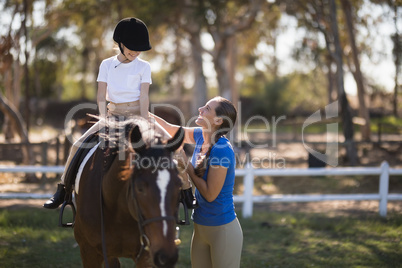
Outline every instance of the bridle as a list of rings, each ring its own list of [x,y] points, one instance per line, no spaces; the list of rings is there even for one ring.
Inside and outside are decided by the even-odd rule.
[[[145,226],[151,223],[161,221],[168,221],[172,220],[176,221],[176,218],[173,216],[164,216],[156,217],[148,219],[144,219],[140,208],[138,204],[137,196],[134,192],[134,186],[132,192],[132,193],[134,201],[134,205],[137,212],[138,221],[138,225],[140,233],[140,239],[141,247],[139,252],[137,255],[136,260],[136,264],[144,251],[148,251],[150,246],[150,241],[145,232],[144,229]]]
[[[176,217],[172,216],[164,216],[156,217],[148,219],[144,219],[142,212],[138,204],[137,196],[134,192],[135,186],[132,187],[132,192],[134,203],[135,208],[137,212],[138,221],[138,225],[140,233],[140,241],[141,247],[139,252],[136,257],[136,263],[137,263],[144,251],[149,251],[150,245],[150,241],[145,232],[144,229],[145,226],[151,223],[159,221],[168,221],[172,220],[176,221]],[[108,268],[108,262],[107,255],[105,233],[104,218],[103,205],[104,207],[103,200],[102,185],[106,164],[107,149],[102,151],[103,159],[103,166],[101,174],[100,191],[100,201],[101,223],[102,250],[103,253],[105,266],[107,268]]]

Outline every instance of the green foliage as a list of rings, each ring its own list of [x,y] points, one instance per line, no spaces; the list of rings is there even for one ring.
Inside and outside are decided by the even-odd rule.
[[[380,125],[381,127],[381,132],[384,133],[392,133],[399,132],[399,134],[402,130],[401,125],[402,127],[402,118],[398,118],[394,116],[388,116],[380,118],[375,118],[371,119],[372,123],[371,128],[373,132],[378,132],[379,130]]]
[[[252,103],[245,112],[249,116],[258,114],[270,118],[274,116],[286,115],[291,117],[308,115],[317,110],[327,105],[326,88],[326,82],[324,81],[322,73],[316,75],[316,71],[309,74],[297,73],[293,73],[283,77],[277,78],[268,78],[261,75],[246,78],[241,92],[244,97],[249,98]]]
[[[384,219],[375,214],[366,213],[340,216],[329,216],[325,214],[307,213],[271,212],[265,207],[255,209],[253,219],[244,219],[239,215],[244,237],[241,267],[253,268],[272,267],[398,267],[402,261],[401,249],[402,219],[401,214],[393,214]],[[57,227],[58,211],[50,211],[37,208],[11,209],[2,208],[0,212],[0,267],[82,267],[80,259],[79,249],[74,239],[72,230]],[[180,237],[182,241],[180,248],[178,268],[185,268],[190,267],[190,244],[193,226],[181,226]],[[128,259],[121,259],[123,267],[133,267],[133,261]]]
[[[36,97],[49,98],[57,96],[57,91],[54,89],[57,85],[57,70],[59,67],[60,63],[46,60],[37,60],[35,63],[35,75],[34,80],[38,79],[40,84],[39,92],[36,92]]]

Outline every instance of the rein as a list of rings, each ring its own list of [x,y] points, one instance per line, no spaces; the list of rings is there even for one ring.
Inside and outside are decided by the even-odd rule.
[[[100,191],[100,203],[101,223],[101,233],[102,247],[102,251],[104,259],[104,262],[105,268],[109,268],[109,264],[107,256],[106,244],[105,233],[104,218],[103,203],[103,197],[102,188],[104,175],[106,164],[106,145],[102,150],[103,165],[101,171]]]

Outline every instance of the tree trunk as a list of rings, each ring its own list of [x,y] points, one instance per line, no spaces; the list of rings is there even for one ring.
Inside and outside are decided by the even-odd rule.
[[[231,101],[232,101],[232,92],[230,83],[232,79],[231,79],[229,71],[227,62],[229,55],[229,41],[232,38],[224,38],[217,44],[215,44],[214,57],[213,55],[215,69],[216,71],[219,90],[219,94],[223,97]]]
[[[220,95],[225,98],[231,101],[234,101],[232,91],[232,83],[234,81],[234,74],[235,66],[229,66],[230,63],[236,64],[230,59],[231,55],[231,42],[234,42],[236,35],[246,30],[250,29],[258,13],[261,9],[262,0],[249,0],[248,2],[247,11],[238,18],[233,18],[232,21],[236,21],[236,23],[227,24],[222,20],[217,20],[213,26],[209,26],[208,30],[212,37],[215,43],[214,50],[212,54],[214,65],[216,72]],[[226,16],[217,15],[218,18]]]
[[[398,117],[398,95],[399,81],[399,77],[401,70],[401,57],[402,53],[401,50],[401,46],[402,40],[400,40],[400,35],[398,29],[398,5],[394,2],[389,5],[393,5],[394,11],[394,16],[395,34],[393,35],[394,49],[393,48],[395,67],[395,84],[394,88],[393,109],[393,113],[395,117]]]
[[[29,59],[29,51],[28,47],[29,41],[29,37],[27,27],[28,8],[28,4],[27,0],[23,0],[24,14],[24,20],[23,18],[22,26],[25,38],[25,46],[24,50],[25,60],[24,64],[25,94],[25,116],[26,128],[28,132],[30,128],[30,114],[31,116],[30,107],[30,100],[31,96],[30,87],[30,80],[28,63]]]
[[[12,80],[13,80],[11,67],[12,63],[8,65],[9,69],[4,72],[3,74],[5,91],[6,95],[9,96],[13,97],[13,87]],[[5,141],[9,141],[13,139],[15,131],[13,130],[13,126],[9,117],[5,113],[3,126],[2,128],[5,139]]]
[[[328,70],[327,74],[328,86],[328,104],[329,104],[337,100],[338,99],[338,95],[336,89],[336,81],[335,76],[332,70],[332,66],[333,62],[332,58],[329,55],[326,62]]]
[[[199,107],[202,107],[207,101],[207,85],[205,76],[203,71],[202,46],[200,38],[200,32],[190,34],[191,51],[192,61],[192,67],[194,78],[193,96],[194,96],[192,103],[192,107],[193,113],[197,113]]]
[[[343,55],[340,43],[338,27],[337,18],[336,12],[337,13],[335,0],[330,0],[330,9],[331,27],[333,35],[334,40],[335,52],[334,54],[336,62],[337,68],[336,76],[338,89],[339,99],[341,107],[341,118],[343,126],[343,131],[345,139],[346,146],[349,163],[353,166],[357,164],[357,155],[355,146],[354,141],[354,132],[351,112],[350,108],[344,88],[344,83],[343,62],[342,55]]]
[[[230,83],[231,95],[233,104],[237,107],[237,105],[239,98],[238,85],[237,87],[236,76],[237,56],[237,41],[235,36],[231,36],[228,47],[228,54],[227,65],[230,79]]]
[[[366,105],[365,98],[366,94],[364,84],[364,79],[360,69],[359,53],[357,47],[355,39],[355,34],[353,21],[352,17],[351,6],[349,0],[341,0],[343,11],[345,15],[348,32],[350,44],[352,49],[352,54],[354,66],[354,70],[352,70],[353,75],[355,79],[357,85],[359,105],[359,116],[365,119],[365,124],[361,128],[362,135],[362,139],[367,141],[371,140],[370,119],[369,113]]]
[[[178,15],[176,24],[180,24],[182,29],[189,34],[191,47],[192,69],[194,80],[192,106],[192,114],[198,113],[198,108],[204,106],[207,101],[207,85],[206,78],[203,71],[203,60],[202,55],[204,51],[201,41],[201,33],[203,18],[198,12],[197,6],[199,9],[201,3],[193,0],[184,0],[181,4],[183,8],[180,13],[184,20],[180,19]]]
[[[87,98],[87,93],[86,80],[88,65],[89,57],[89,53],[90,47],[89,49],[86,45],[83,49],[83,50],[81,53],[82,64],[81,65],[81,72],[82,76],[80,81],[81,93],[80,97],[82,100],[86,100]]]

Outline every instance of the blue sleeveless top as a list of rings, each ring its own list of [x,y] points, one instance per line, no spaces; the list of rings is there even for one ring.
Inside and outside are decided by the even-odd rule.
[[[226,137],[221,137],[214,145],[211,151],[205,174],[204,174],[203,178],[206,182],[209,168],[210,165],[219,165],[227,168],[227,172],[224,184],[219,194],[215,200],[209,203],[200,193],[197,188],[195,191],[195,196],[199,204],[199,207],[193,210],[192,218],[195,223],[207,226],[217,226],[229,223],[235,219],[236,215],[233,200],[233,193],[235,177],[235,165],[236,163],[234,151],[229,141]],[[195,128],[194,133],[194,139],[196,144],[191,161],[194,167],[202,145],[204,141],[202,134],[202,128]]]

